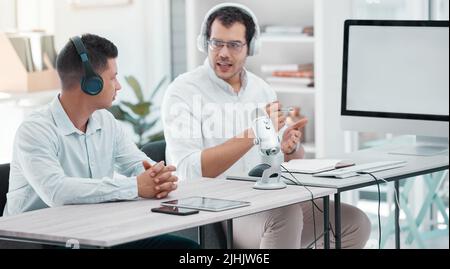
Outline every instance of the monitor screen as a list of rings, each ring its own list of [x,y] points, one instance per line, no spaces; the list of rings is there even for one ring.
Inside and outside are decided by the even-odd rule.
[[[440,121],[449,121],[449,33],[448,22],[425,21],[346,21],[345,38],[342,115]]]
[[[397,21],[375,20],[349,20],[345,22],[341,111],[341,125],[344,130],[363,131],[371,132],[448,138],[449,116],[449,21]]]

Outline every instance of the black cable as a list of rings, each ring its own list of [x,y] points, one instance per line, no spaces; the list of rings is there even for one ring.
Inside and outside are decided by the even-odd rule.
[[[303,184],[288,171],[287,170],[285,171],[291,174],[291,175],[296,181],[293,180],[285,176],[280,176],[283,178],[297,185],[301,186],[308,190],[313,197],[313,193],[308,189],[306,185]],[[314,200],[312,201],[315,207],[320,213],[324,213],[322,209],[316,204]]]
[[[299,184],[303,185],[303,186],[311,195],[312,209],[313,217],[314,235],[314,248],[317,249],[317,240],[316,223],[316,217],[314,211],[314,194],[305,186],[299,181],[297,179],[287,168],[282,165],[281,164],[281,168],[282,168],[288,172],[295,180]],[[283,178],[285,178],[284,175]]]
[[[381,200],[381,194],[379,182],[378,178],[371,173],[369,172],[357,172],[357,173],[362,175],[366,174],[371,176],[375,181],[377,185],[378,193],[378,227],[379,233],[378,248],[381,249],[381,232],[382,234],[381,227],[381,216],[380,212]]]
[[[294,177],[296,181],[293,180],[285,176],[280,176],[283,178],[293,183],[293,184],[305,187],[306,189],[308,188],[304,185]],[[330,222],[328,228],[331,232],[333,237],[335,238],[336,236],[331,224]],[[316,240],[306,247],[309,248],[322,237],[323,237],[324,233],[322,233]],[[323,210],[313,201],[313,203],[316,208],[320,213],[324,214]]]
[[[289,173],[293,178],[297,182],[296,185],[300,185],[299,184],[305,188],[311,195],[312,209],[313,216],[314,236],[314,245],[315,249],[317,249],[317,245],[316,243],[318,239],[317,238],[316,230],[315,213],[314,206],[315,208],[314,197],[314,196],[312,192],[304,185],[287,169],[282,165],[280,166]],[[292,179],[291,182],[294,182]],[[283,178],[287,178],[285,177],[283,176]],[[288,180],[290,180],[289,178]]]
[[[293,180],[288,178],[289,177],[281,176],[283,178],[291,182],[295,185],[298,185],[298,183]]]

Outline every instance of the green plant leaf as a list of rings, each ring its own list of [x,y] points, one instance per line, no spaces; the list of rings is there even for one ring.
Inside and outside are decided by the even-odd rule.
[[[137,135],[142,136],[142,135],[145,131],[144,129],[143,131],[142,125],[138,124],[134,125],[133,126],[134,131]]]
[[[126,81],[133,90],[138,102],[136,103],[121,101],[119,105],[112,106],[110,110],[118,120],[125,121],[131,124],[135,132],[139,137],[138,145],[144,145],[147,139],[143,137],[159,122],[159,118],[147,123],[146,118],[154,111],[158,112],[161,109],[153,104],[152,100],[163,86],[167,78],[163,77],[158,83],[151,94],[149,101],[145,101],[142,89],[137,79],[133,76],[125,76]],[[158,140],[164,139],[163,132],[160,132],[147,138]]]
[[[122,100],[122,104],[126,106],[131,109],[134,113],[140,116],[145,118],[150,112],[151,103],[147,102],[145,102],[137,104],[133,104],[129,102],[123,101]]]
[[[130,86],[133,90],[139,102],[140,103],[144,102],[144,98],[141,86],[140,85],[136,78],[133,76],[125,76],[125,79],[126,81]]]
[[[116,119],[122,121],[124,120],[124,114],[125,112],[117,105],[113,105],[107,110],[112,113],[115,118]]]
[[[139,124],[139,119],[137,119],[131,116],[129,113],[125,112],[124,117],[125,119],[123,120],[133,125],[134,126]]]
[[[153,100],[153,99],[159,91],[160,90],[162,86],[165,82],[167,78],[168,77],[163,77],[159,83],[157,85],[153,91],[152,95],[151,95],[149,100]]]
[[[164,132],[162,131],[160,132],[159,132],[148,137],[147,138],[147,142],[154,141],[158,141],[163,140],[165,139],[164,134]]]
[[[138,124],[138,119],[136,119],[129,114],[128,112],[124,111],[121,107],[117,105],[113,105],[107,110],[110,111],[117,120],[121,121],[125,121],[130,123],[133,125]]]

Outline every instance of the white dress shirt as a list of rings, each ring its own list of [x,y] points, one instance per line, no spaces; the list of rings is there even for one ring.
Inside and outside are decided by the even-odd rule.
[[[70,204],[82,204],[134,199],[138,197],[136,176],[144,171],[142,160],[149,160],[125,134],[119,124],[109,112],[105,110],[96,111],[89,119],[86,134],[76,129],[64,110],[57,96],[49,105],[42,110],[32,114],[22,123],[17,132],[14,143],[7,200],[3,215],[13,215],[32,210]],[[113,178],[115,167],[118,172],[126,178]]]
[[[181,180],[185,179],[198,178],[202,176],[201,157],[201,152],[205,149],[217,146],[242,133],[252,126],[253,112],[257,107],[264,108],[267,104],[275,101],[277,97],[274,91],[267,83],[245,69],[241,76],[242,84],[240,92],[236,94],[230,84],[216,76],[207,59],[204,64],[191,72],[179,76],[169,87],[165,95],[162,108],[162,115],[165,137],[167,145],[166,150],[167,163],[177,166],[177,174]],[[259,149],[255,146],[219,177],[223,177],[229,174],[247,172],[264,161],[263,156],[259,154]],[[283,153],[276,157],[283,159]]]

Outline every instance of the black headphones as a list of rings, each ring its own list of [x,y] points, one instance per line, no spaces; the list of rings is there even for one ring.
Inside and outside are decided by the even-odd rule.
[[[98,95],[101,91],[103,87],[103,80],[94,70],[90,62],[88,57],[88,53],[80,37],[77,36],[70,39],[75,47],[77,52],[81,59],[84,71],[84,74],[81,79],[81,88],[86,94],[91,95]]]

